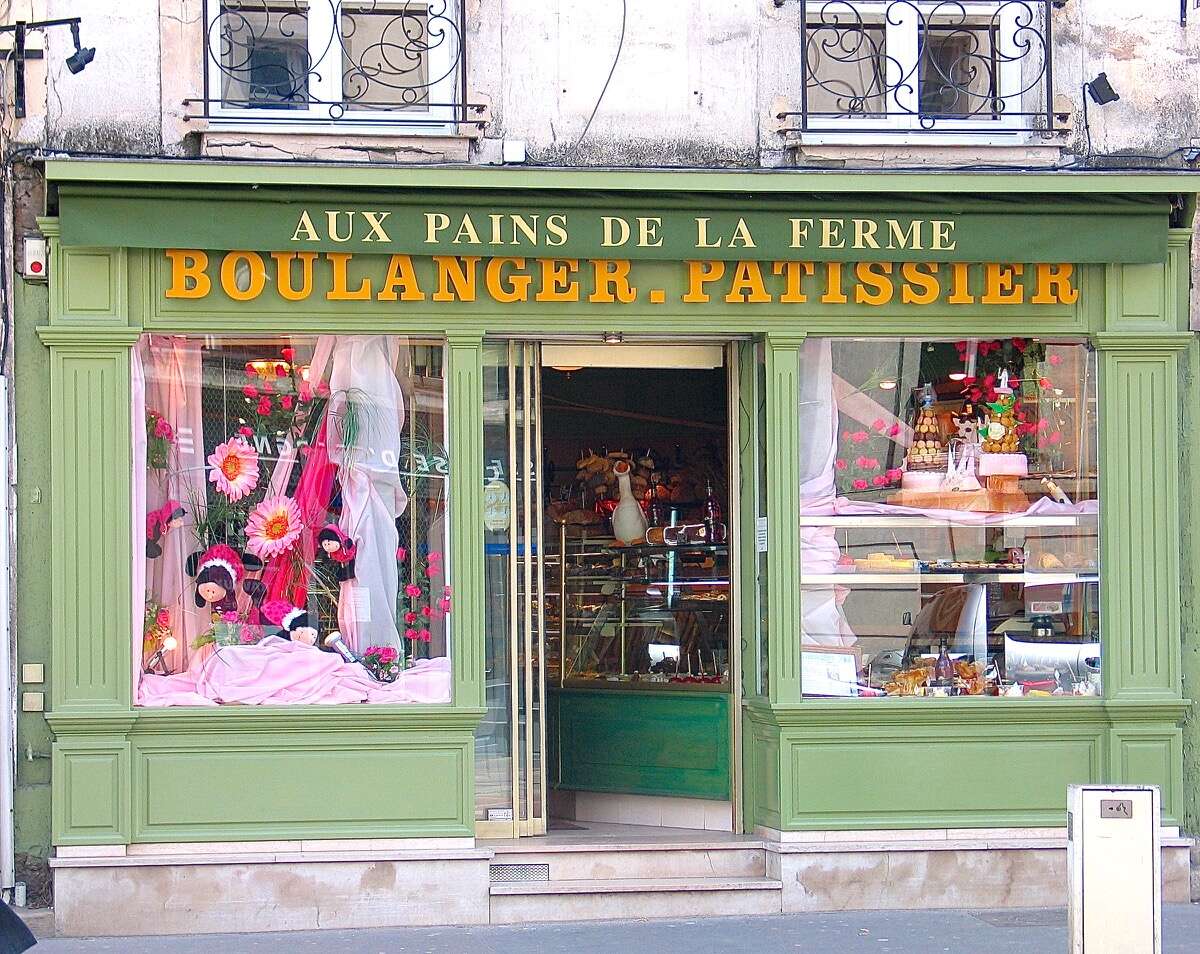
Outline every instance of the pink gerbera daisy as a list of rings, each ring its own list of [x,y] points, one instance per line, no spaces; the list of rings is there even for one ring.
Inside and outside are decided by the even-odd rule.
[[[294,500],[285,496],[267,497],[253,509],[249,517],[246,528],[247,538],[247,550],[264,559],[269,559],[291,548],[301,534],[302,526],[301,514]]]
[[[259,464],[257,452],[240,436],[229,440],[217,446],[207,460],[211,468],[209,479],[216,485],[216,489],[232,501],[240,500],[256,487],[259,476]]]

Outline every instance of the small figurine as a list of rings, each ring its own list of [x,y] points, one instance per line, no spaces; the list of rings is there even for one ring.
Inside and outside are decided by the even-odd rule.
[[[186,512],[181,503],[175,500],[168,500],[163,506],[149,512],[147,516],[147,533],[146,556],[150,559],[159,558],[163,553],[162,542],[171,531],[181,525]]]
[[[281,631],[278,635],[282,638],[309,646],[317,646],[319,634],[317,627],[312,624],[306,610],[292,605],[282,600],[272,600],[263,606],[263,615],[269,622],[279,627]]]
[[[335,524],[329,523],[318,533],[317,542],[322,552],[334,565],[336,581],[343,582],[355,579],[355,560],[357,545]]]
[[[195,578],[196,591],[195,602],[197,607],[208,607],[214,613],[237,612],[237,593],[239,588],[257,602],[265,592],[265,585],[260,580],[245,580],[246,557],[225,544],[216,544],[202,552],[194,553],[188,558],[186,570]]]

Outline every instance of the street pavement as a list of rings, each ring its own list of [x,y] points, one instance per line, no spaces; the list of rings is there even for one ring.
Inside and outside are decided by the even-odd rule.
[[[176,937],[44,940],[33,951],[39,954],[324,954],[646,954],[866,954],[1067,954],[1066,912],[1062,909],[995,911],[901,911],[649,921],[590,922],[579,924],[536,924],[506,927],[384,929]],[[1164,954],[1196,954],[1200,949],[1200,905],[1168,905],[1164,907]]]

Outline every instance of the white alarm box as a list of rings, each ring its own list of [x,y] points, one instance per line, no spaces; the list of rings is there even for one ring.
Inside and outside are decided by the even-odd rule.
[[[1071,785],[1068,790],[1068,916],[1071,954],[1161,954],[1161,898],[1160,793],[1156,786]]]

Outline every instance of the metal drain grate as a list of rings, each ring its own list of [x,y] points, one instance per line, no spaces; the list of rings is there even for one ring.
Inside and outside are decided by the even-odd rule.
[[[536,863],[534,864],[502,864],[490,866],[490,882],[495,883],[534,882],[549,882],[549,863]]]

